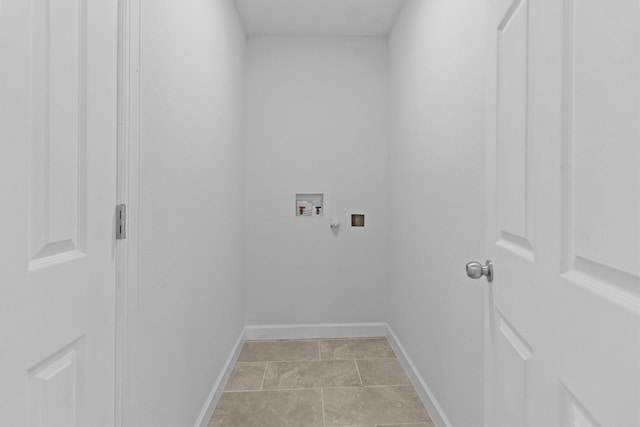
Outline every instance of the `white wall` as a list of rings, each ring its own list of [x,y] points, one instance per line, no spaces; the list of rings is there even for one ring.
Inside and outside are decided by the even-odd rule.
[[[465,274],[465,263],[471,260],[484,262],[483,227],[485,108],[484,92],[485,2],[474,0],[408,0],[393,29],[389,41],[391,110],[390,169],[390,323],[453,425],[460,426],[477,426],[483,423],[483,289],[485,282],[469,280]]]
[[[244,153],[243,132],[244,67],[245,35],[232,0],[142,0],[141,16],[141,160],[140,270],[139,349],[136,374],[138,387],[138,426],[192,426],[244,325],[242,294],[243,270]]]
[[[388,159],[388,103],[387,44],[385,38],[305,37],[255,36],[248,41],[247,76],[246,275],[246,319],[248,324],[274,324],[381,321],[385,319],[387,279]],[[324,192],[325,216],[320,218],[295,217],[295,192]],[[350,213],[366,214],[365,228],[350,228]],[[332,234],[327,221],[332,216],[338,217],[343,224],[338,235]]]

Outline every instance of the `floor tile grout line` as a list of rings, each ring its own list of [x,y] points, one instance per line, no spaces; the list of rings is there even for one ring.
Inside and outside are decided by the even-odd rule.
[[[326,426],[325,407],[324,402],[323,388],[320,388],[321,394],[322,411],[323,421],[323,427],[327,427]]]
[[[281,343],[288,342],[304,342],[319,341],[319,338],[303,338],[305,339],[284,340],[279,339],[255,340],[247,340],[244,342],[252,343],[273,342]]]
[[[326,362],[347,361],[351,361],[355,360],[362,361],[388,360],[399,360],[395,358],[345,358],[327,359],[323,359],[319,360],[314,358],[314,359],[285,360],[263,360],[249,361],[235,362],[240,364],[257,363],[286,363],[309,362]]]
[[[239,361],[235,363],[284,363],[307,362],[316,362],[320,361],[325,362],[341,361],[360,360],[364,361],[383,360],[398,360],[397,357],[370,357],[366,358],[345,358],[323,359],[308,359],[286,360],[265,360],[243,361]]]
[[[409,423],[405,423],[383,424],[373,424],[373,427],[379,427],[400,426],[422,425],[423,424],[428,427],[433,426],[433,423],[426,422],[411,422]],[[365,427],[367,426],[359,425],[349,425],[345,426],[325,426],[328,427]]]
[[[265,361],[262,360],[258,361],[238,361],[234,364],[236,365],[249,364],[262,364],[270,362],[275,362],[273,361]]]
[[[362,386],[365,388],[370,388],[389,387],[412,387],[415,389],[412,384],[391,384],[389,385],[372,385]]]
[[[236,362],[239,363],[284,363],[305,362],[317,362],[320,360],[313,358],[315,359],[309,359],[287,360],[262,360],[248,361]],[[345,359],[334,359],[337,360],[347,360]]]
[[[392,426],[399,425],[397,426],[412,425],[416,425],[425,424],[423,425],[428,426],[431,424],[428,422],[411,422],[409,423],[403,423],[385,424],[381,424],[375,426],[377,427],[381,427]],[[353,426],[356,427],[358,426]]]
[[[344,358],[326,359],[323,360],[349,360],[368,361],[387,360],[399,360],[396,358],[382,358],[378,357],[358,358],[350,357],[348,358]]]
[[[428,422],[427,423],[421,422],[417,422],[419,423],[412,422],[414,423],[405,423],[383,424],[374,424],[373,427],[379,427],[398,426],[402,426],[419,425],[423,424],[426,426],[434,425],[433,424]],[[328,427],[365,427],[367,426],[359,425],[349,425],[345,426],[325,426]]]
[[[414,388],[415,391],[415,387],[412,384],[391,384],[387,385],[368,385],[360,387],[362,388],[385,388],[385,387],[389,388],[393,387]],[[356,386],[345,386],[343,387],[330,387],[333,388],[356,388]]]
[[[320,390],[320,387],[316,387],[314,388],[308,388],[286,389],[275,389],[253,390],[240,390],[226,391],[223,393],[255,393],[278,392],[284,392],[297,391],[301,391]],[[342,387],[331,387],[334,388],[344,388]],[[352,387],[350,388],[354,388],[356,387]]]
[[[263,377],[260,388],[261,391],[264,390],[264,384],[266,377],[267,370],[269,362],[265,362],[265,366],[264,370]]]
[[[374,340],[386,340],[385,336],[379,336],[375,337],[341,337],[319,338],[302,338],[284,339],[280,338],[270,339],[249,339],[245,341],[251,343],[256,342],[293,342],[326,341],[346,341],[351,340],[355,341]]]
[[[322,356],[321,349],[320,340],[318,340],[318,355],[319,359],[317,360],[322,361]]]
[[[356,360],[355,359],[353,360],[360,383],[361,386],[364,386],[361,375],[359,371],[359,368]]]
[[[354,386],[333,386],[311,387],[296,388],[274,389],[250,390],[234,390],[224,391],[224,393],[241,393],[245,392],[249,393],[264,392],[294,391],[327,389],[329,390],[338,389],[348,389],[373,388],[396,387],[414,387],[410,384],[401,384],[397,385],[374,385],[362,386],[358,385]]]
[[[352,360],[361,360],[365,361],[370,360],[397,360],[397,357],[371,357],[367,358],[355,358]]]

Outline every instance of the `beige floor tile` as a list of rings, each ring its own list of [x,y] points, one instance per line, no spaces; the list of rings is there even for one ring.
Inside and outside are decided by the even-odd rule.
[[[375,387],[331,388],[323,389],[324,413],[327,426],[345,426],[354,425],[429,422],[430,418],[418,396],[412,386],[381,386]]]
[[[400,424],[368,424],[365,426],[339,426],[342,427],[435,427],[435,423],[434,425],[432,421],[427,423],[422,423]]]
[[[346,339],[326,340],[320,340],[321,356],[322,360],[340,359],[358,359],[381,358],[392,358],[396,357],[391,347],[385,338],[374,338],[370,339],[358,339],[350,340]]]
[[[434,427],[436,426],[432,422],[429,422],[425,423],[421,423],[399,424],[388,424],[368,425],[364,425],[360,426],[356,425],[352,426],[339,426],[342,427]],[[332,427],[334,426],[329,426]]]
[[[237,362],[225,387],[225,391],[241,391],[260,390],[262,385],[267,362]]]
[[[319,360],[318,341],[304,341],[298,340],[284,341],[249,341],[245,342],[238,359],[239,362],[276,361],[318,360]]]
[[[435,424],[432,422],[429,422],[425,423],[421,423],[401,424],[379,424],[374,427],[435,427]]]
[[[430,422],[422,423],[397,424],[387,424],[367,425],[363,425],[343,426],[334,426],[337,427],[435,427],[435,425],[431,420]],[[333,426],[327,426],[330,427],[335,427]]]
[[[407,385],[411,383],[400,363],[397,359],[368,359],[364,360],[356,360],[363,386],[382,385]]]
[[[320,390],[310,390],[297,390],[242,392],[227,392],[223,393],[209,425],[211,427],[323,427],[322,403]]]
[[[330,360],[326,361],[305,361],[283,362],[268,362],[263,389],[286,389],[307,388],[360,386],[361,383],[353,360]]]

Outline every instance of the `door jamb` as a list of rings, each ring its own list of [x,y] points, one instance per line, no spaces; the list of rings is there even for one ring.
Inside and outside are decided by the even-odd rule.
[[[137,394],[135,390],[138,326],[139,246],[139,229],[138,225],[139,213],[140,89],[140,0],[118,0],[118,100],[117,177],[117,204],[127,204],[127,235],[126,239],[116,241],[116,305],[115,356],[115,412],[114,417],[116,426],[132,426],[137,424],[135,409]]]

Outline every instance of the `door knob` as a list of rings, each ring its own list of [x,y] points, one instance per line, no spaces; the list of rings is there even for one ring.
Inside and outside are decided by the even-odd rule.
[[[487,260],[484,266],[477,262],[470,262],[466,264],[466,272],[468,277],[475,279],[477,279],[485,275],[489,283],[493,281],[493,265],[491,261]]]

